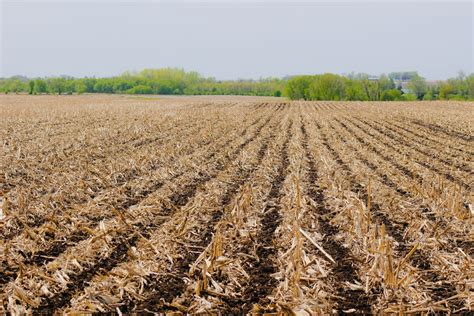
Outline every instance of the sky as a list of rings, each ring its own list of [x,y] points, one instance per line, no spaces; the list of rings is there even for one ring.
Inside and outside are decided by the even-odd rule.
[[[0,77],[19,75],[34,77],[69,75],[78,77],[89,76],[103,77],[117,75],[125,71],[138,71],[144,68],[176,67],[197,71],[204,75],[222,79],[254,78],[302,74],[362,72],[372,74],[417,70],[421,75],[432,80],[454,77],[459,71],[474,72],[473,1],[369,1],[347,0],[343,2],[313,1],[284,1],[280,0],[250,1],[227,0],[221,1],[95,0],[52,0],[48,1],[0,0]]]

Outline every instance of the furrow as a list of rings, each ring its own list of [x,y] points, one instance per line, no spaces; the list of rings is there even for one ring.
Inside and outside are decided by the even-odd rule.
[[[256,162],[246,168],[239,166],[234,174],[228,182],[229,183],[223,195],[219,197],[219,209],[213,213],[210,221],[206,222],[207,226],[199,231],[200,236],[180,249],[180,253],[187,253],[186,257],[176,265],[172,272],[166,274],[161,277],[150,279],[146,289],[149,294],[147,298],[135,307],[124,305],[121,309],[125,312],[129,312],[132,308],[134,312],[141,312],[148,310],[161,311],[162,308],[166,307],[166,302],[170,303],[175,299],[182,295],[186,288],[186,279],[188,275],[189,268],[202,253],[193,252],[192,249],[207,248],[211,242],[216,230],[216,227],[225,213],[230,203],[235,197],[243,185],[250,180],[253,174],[261,163],[267,150],[271,136],[267,136],[261,143],[257,155]],[[196,274],[190,277],[198,279],[200,276]]]
[[[354,309],[359,313],[370,313],[371,309],[372,299],[362,290],[353,290],[349,289],[345,286],[346,282],[354,283],[361,282],[358,278],[357,266],[355,266],[349,249],[343,246],[335,237],[338,233],[338,228],[330,223],[330,210],[326,208],[326,198],[323,190],[318,184],[319,180],[318,171],[312,154],[309,145],[309,137],[304,122],[301,126],[301,132],[303,136],[303,146],[308,166],[307,177],[307,194],[313,201],[317,203],[316,211],[318,215],[318,223],[322,234],[324,235],[322,247],[327,251],[336,262],[331,271],[332,277],[331,282],[336,291],[333,295],[335,304],[338,308],[338,313],[343,313],[343,310],[350,310]]]
[[[448,180],[456,184],[469,191],[471,190],[470,185],[458,178],[437,168],[430,164],[426,162],[419,159],[413,160],[418,164],[433,172],[442,176]],[[405,155],[407,154],[397,147],[394,146],[385,140],[384,140],[379,137],[373,136],[377,141],[382,143],[386,146],[392,149],[401,155]],[[386,138],[388,137],[377,127],[373,127],[361,120],[356,118],[359,121],[364,124],[373,128],[378,132]],[[394,139],[389,137],[387,138]]]
[[[104,274],[111,270],[123,261],[127,260],[129,250],[134,247],[141,238],[149,238],[153,232],[163,223],[163,218],[171,216],[176,209],[183,206],[194,197],[198,189],[218,175],[220,171],[224,170],[227,162],[232,160],[239,155],[242,150],[252,141],[256,139],[262,130],[269,123],[270,117],[266,122],[255,131],[254,134],[242,143],[228,155],[222,161],[218,160],[214,170],[209,172],[201,173],[169,198],[171,205],[163,207],[160,211],[160,216],[157,220],[145,223],[140,223],[134,227],[131,231],[125,231],[108,244],[115,245],[111,251],[109,256],[97,258],[98,262],[77,274],[73,274],[70,278],[66,289],[43,301],[35,310],[37,312],[54,311],[66,307],[75,293],[84,289],[96,274]]]

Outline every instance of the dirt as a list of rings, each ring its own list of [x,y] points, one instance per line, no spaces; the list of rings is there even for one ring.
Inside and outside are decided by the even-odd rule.
[[[438,150],[437,147],[441,146],[459,152],[460,154],[464,154],[465,152],[464,151],[460,149],[446,144],[441,141],[436,140],[431,138],[427,138],[426,136],[411,130],[401,125],[397,124],[393,122],[387,122],[387,123],[408,133],[412,135],[416,138],[419,138],[428,140],[433,143],[435,143],[438,145],[430,145],[428,146],[434,150]],[[443,152],[446,154],[454,158],[457,157],[457,156],[458,155],[447,152]]]
[[[469,190],[471,189],[469,184],[466,183],[462,180],[448,173],[444,172],[433,166],[416,158],[415,162],[428,169],[434,172],[443,176],[447,179],[463,187],[464,189]],[[362,120],[359,120],[363,123],[371,127],[376,130],[383,135],[398,142],[399,143],[404,144],[408,147],[417,151],[421,153],[421,151],[410,144],[405,143],[399,139],[394,135],[385,131],[377,126],[372,125]],[[391,146],[395,151],[403,155],[407,155],[404,153],[398,148]],[[429,155],[428,157],[432,158]],[[385,142],[382,143],[386,144]]]
[[[235,237],[224,254],[238,257],[251,278],[238,278],[239,287],[235,289],[235,280],[218,269],[211,275],[222,287],[236,290],[236,297],[223,297],[204,291],[199,296],[217,303],[207,312],[226,315],[241,315],[259,304],[263,312],[274,313],[277,308],[273,298],[280,281],[271,276],[281,268],[276,259],[279,252],[275,234],[280,229],[283,214],[282,195],[286,193],[285,180],[290,180],[291,142],[298,138],[305,157],[296,174],[301,177],[303,193],[313,201],[306,208],[311,214],[311,222],[302,224],[308,231],[321,233],[319,243],[336,261],[318,281],[335,291],[329,291],[327,311],[341,315],[347,309],[355,309],[357,314],[380,313],[387,306],[425,307],[465,291],[464,285],[458,282],[455,267],[440,267],[434,258],[439,251],[454,256],[462,249],[468,257],[474,255],[474,245],[467,235],[469,228],[467,221],[442,212],[444,197],[452,188],[462,195],[472,193],[470,177],[473,173],[468,163],[474,137],[465,128],[467,119],[447,105],[444,114],[425,104],[399,106],[413,108],[412,116],[393,115],[393,104],[314,102],[281,102],[275,101],[246,103],[230,102],[218,105],[211,102],[149,109],[143,108],[146,112],[114,113],[103,110],[94,124],[83,116],[60,111],[58,118],[43,112],[48,131],[32,131],[23,120],[8,122],[7,166],[13,166],[0,177],[0,190],[10,202],[0,234],[4,242],[4,251],[9,257],[0,259],[0,309],[13,309],[8,296],[16,285],[39,298],[41,306],[30,311],[34,314],[54,314],[69,306],[72,300],[83,308],[89,298],[112,315],[117,313],[116,306],[88,297],[89,285],[115,297],[115,289],[101,289],[101,280],[116,277],[112,270],[124,264],[135,264],[129,248],[142,246],[141,236],[156,238],[164,222],[195,200],[214,198],[202,217],[192,212],[193,225],[186,225],[185,235],[178,236],[172,267],[158,267],[146,278],[145,302],[125,293],[118,306],[125,313],[178,312],[168,304],[176,300],[187,307],[197,303],[192,284],[202,278],[201,264],[192,276],[188,271],[201,251],[212,243],[217,229],[236,234],[236,227],[225,218],[240,191],[250,185],[264,209],[257,213],[261,227],[248,238]],[[331,205],[337,201],[351,205],[353,194],[334,194],[321,184],[340,186],[347,193],[351,190],[365,206],[372,195],[371,212],[373,224],[385,226],[388,237],[394,240],[393,259],[396,264],[411,250],[419,236],[423,240],[436,232],[446,232],[437,244],[422,244],[403,267],[402,275],[409,271],[413,273],[413,292],[382,290],[382,281],[375,275],[369,275],[370,292],[349,290],[346,284],[366,281],[359,269],[371,267],[372,259],[350,248],[340,238],[349,227],[341,226]],[[88,249],[89,264],[80,259],[81,253],[73,254],[84,268],[67,272],[70,279],[63,289],[48,277],[42,278],[34,271],[52,276],[48,263],[55,263],[61,271],[65,252],[83,248],[76,245],[92,238],[95,233],[91,233],[101,221],[120,217],[115,210],[129,218],[128,223],[109,233],[109,252],[102,257]],[[162,201],[132,219],[127,212],[154,193]],[[168,162],[153,158],[155,146],[169,140],[177,142],[165,147],[172,152]],[[262,185],[254,175],[264,158],[275,164]],[[463,297],[441,303],[450,312],[462,309],[469,301]],[[301,123],[287,129],[276,128],[277,120],[300,115]],[[189,158],[197,168],[183,170],[171,158],[177,156]],[[171,176],[155,180],[158,170],[178,166]],[[219,194],[215,196],[206,183],[214,179],[219,185]],[[420,184],[425,188],[430,184],[434,185],[433,194],[417,192]],[[459,207],[470,215],[469,201],[462,197]],[[316,248],[306,243],[311,254],[324,259],[324,255]],[[35,246],[27,250],[21,240],[35,238]],[[90,126],[81,139],[75,137],[81,126]],[[74,129],[57,129],[68,119]],[[276,152],[269,150],[277,136],[279,145]],[[161,262],[162,258],[146,247],[145,251]],[[49,296],[39,288],[45,285],[54,293]],[[24,299],[11,303],[30,308]],[[313,281],[302,278],[302,284],[313,286]],[[269,190],[268,196],[261,196],[261,189]],[[372,179],[376,183],[373,190],[368,189]],[[292,138],[290,130],[298,132],[298,137]],[[445,185],[436,185],[437,175]],[[49,222],[55,225],[49,231],[45,225]],[[26,230],[38,234],[27,237]],[[359,243],[364,241],[363,236],[356,236]],[[100,127],[100,136],[93,131]],[[244,150],[251,143],[252,151]],[[143,162],[135,167],[132,161]],[[373,251],[369,246],[362,253]],[[97,203],[99,208],[89,207]]]
[[[114,185],[117,186],[123,185],[129,181],[138,177],[137,170],[133,168],[121,173],[115,178]],[[2,236],[4,240],[10,240],[19,235],[24,230],[23,223],[17,223],[18,228],[7,233]],[[137,204],[142,200],[138,195],[134,197],[131,197],[125,201],[123,205],[118,205],[116,209],[124,209]],[[78,204],[87,202],[87,198],[80,200],[64,199],[59,211],[72,207],[72,204]],[[55,220],[54,216],[47,218],[38,218],[28,223],[28,227],[33,228],[41,226],[49,220],[53,221]],[[150,142],[150,139],[142,140],[134,147],[139,148],[148,145],[162,138],[162,136],[153,138]],[[95,198],[100,191],[108,187],[103,185],[94,189],[88,196],[89,200]],[[145,191],[140,194],[146,195],[146,196],[155,191],[163,185],[159,183],[155,183],[156,189],[150,188],[151,191]],[[151,164],[149,170],[150,171],[154,171],[161,165],[157,164]],[[209,140],[202,144],[202,146],[206,146],[217,140]],[[108,156],[104,155],[101,157],[97,157],[94,159],[101,161],[103,160]],[[262,119],[260,118],[253,122],[251,126],[252,126]],[[97,221],[104,219],[106,217],[99,217]],[[131,142],[134,140],[130,140],[127,142]]]
[[[341,313],[345,310],[354,309],[359,313],[370,313],[373,302],[368,294],[361,290],[353,291],[343,286],[346,282],[354,283],[362,281],[357,276],[357,268],[354,264],[354,258],[351,257],[350,251],[339,242],[334,239],[339,232],[336,226],[331,225],[327,216],[331,211],[325,207],[325,197],[324,192],[318,185],[319,180],[317,168],[309,148],[308,141],[309,138],[303,123],[300,128],[303,136],[303,147],[305,150],[306,159],[308,164],[308,196],[317,203],[316,211],[319,216],[318,222],[323,236],[322,247],[332,256],[336,263],[331,272],[331,282],[337,291],[333,295],[336,304],[339,308],[338,312]]]
[[[16,278],[19,271],[19,269],[15,267],[9,267],[8,262],[7,260],[3,260],[1,263],[2,271],[0,271],[0,285],[2,285],[6,284],[10,282]]]
[[[245,313],[249,312],[254,304],[258,304],[263,307],[269,303],[268,296],[276,286],[277,282],[271,275],[276,272],[275,259],[276,249],[273,245],[273,239],[276,228],[280,225],[282,218],[280,213],[281,205],[278,203],[281,197],[281,191],[286,175],[289,164],[288,155],[288,145],[291,138],[292,121],[287,128],[287,137],[281,149],[280,157],[281,163],[277,171],[277,176],[273,179],[270,191],[267,197],[268,202],[264,210],[261,220],[262,227],[254,239],[259,241],[256,251],[259,260],[252,259],[247,262],[246,270],[250,277],[246,285],[241,298],[227,301],[228,305],[236,307]]]
[[[80,273],[70,277],[67,289],[55,295],[42,303],[39,307],[34,309],[34,313],[53,313],[58,309],[62,308],[68,305],[75,293],[83,289],[92,279],[95,275],[112,270],[116,266],[121,262],[123,262],[128,256],[128,251],[131,247],[135,246],[139,239],[138,236],[134,236],[127,238],[122,237],[114,242],[115,246],[109,257],[102,258],[98,258],[97,264],[85,269]],[[122,235],[127,237],[127,234]]]
[[[455,162],[444,159],[433,153],[431,153],[425,150],[420,149],[420,145],[425,147],[429,147],[428,145],[415,139],[410,139],[405,135],[401,133],[394,128],[385,125],[384,128],[390,132],[386,133],[393,139],[411,149],[427,157],[438,161],[450,167],[455,167],[463,171],[468,172],[472,171],[470,167],[465,164],[459,164]],[[438,152],[440,150],[434,149]],[[371,125],[366,122],[370,127]],[[432,150],[434,148],[429,148]]]
[[[406,167],[400,164],[393,159],[381,153],[375,146],[368,142],[363,139],[355,133],[352,129],[342,122],[338,121],[342,126],[344,128],[352,135],[362,144],[368,147],[376,154],[381,158],[391,164],[406,176],[411,179],[416,180],[421,184],[424,181],[420,175],[414,173]],[[375,135],[369,132],[356,123],[349,120],[355,126],[364,133],[372,138],[376,139]],[[388,144],[387,143],[387,147],[394,149],[394,147]]]
[[[137,312],[142,312],[147,310],[158,311],[163,311],[171,309],[166,303],[170,303],[174,297],[178,297],[183,293],[186,288],[185,280],[190,266],[200,254],[196,252],[190,252],[184,245],[179,253],[183,253],[188,254],[183,258],[178,259],[172,271],[160,276],[151,276],[146,286],[147,292],[151,293],[148,298],[136,305],[132,303],[122,306],[121,310],[126,313],[130,311]],[[215,232],[215,227],[223,215],[226,208],[244,183],[249,180],[250,176],[260,164],[268,147],[268,139],[263,141],[260,149],[257,154],[257,161],[252,169],[244,169],[240,168],[236,173],[236,179],[229,181],[231,183],[224,194],[220,199],[219,204],[223,206],[211,216],[211,220],[207,222],[207,225],[198,241],[194,241],[190,243],[191,246],[203,248],[210,243]],[[264,124],[257,129],[253,137],[249,138],[238,147],[231,155],[231,160],[235,159],[240,153],[250,142],[255,141],[263,128],[270,122],[269,118]],[[177,206],[184,206],[187,202],[196,192],[197,185],[192,184],[189,189],[180,191],[180,196],[176,200]],[[222,165],[215,173],[206,180],[206,182],[217,177],[219,171],[224,170],[227,165]],[[181,197],[182,193],[185,196]]]
[[[38,266],[46,264],[52,261],[65,251],[70,247],[90,237],[85,231],[78,230],[67,236],[63,239],[55,242],[48,248],[35,253],[26,253],[22,255],[25,259],[24,264]],[[131,188],[126,187],[125,191],[127,198],[121,202],[117,201],[115,205],[110,205],[120,211],[124,211],[129,208],[138,204],[145,199],[152,193],[156,191],[165,184],[162,182],[155,182],[149,187],[137,192],[132,192]],[[199,180],[187,185],[179,194],[172,195],[170,199],[171,203],[177,207],[180,207],[186,204],[190,197],[194,195],[199,184],[210,180],[211,177],[198,173]],[[16,278],[18,270],[17,268],[7,265],[8,273],[0,273],[0,284],[5,284]],[[134,178],[134,173],[125,174],[121,174],[121,178],[116,179],[117,185],[121,185]],[[37,221],[33,223],[32,227],[39,226],[46,221],[42,217],[41,221]],[[235,156],[241,149],[247,145],[249,139],[234,152]],[[163,213],[168,216],[173,210],[169,208],[165,208]],[[97,223],[106,218],[99,215],[93,222]],[[269,121],[269,117],[264,124],[257,129],[258,134],[261,130]],[[179,172],[170,179],[170,182],[183,174]],[[250,126],[253,126],[261,120],[261,118],[254,121]],[[207,159],[211,159],[216,153],[211,153]],[[217,168],[220,170],[224,167],[220,164]],[[245,129],[243,133],[247,133],[248,129]],[[48,238],[54,238],[53,235]],[[12,234],[11,237],[17,236]],[[154,168],[158,168],[157,164]]]
[[[423,127],[430,129],[430,130],[442,133],[448,136],[453,136],[453,137],[462,139],[466,141],[471,142],[474,140],[474,138],[472,135],[468,135],[460,132],[449,130],[441,126],[433,124],[423,122],[419,120],[411,120],[411,122]]]
[[[134,236],[126,240],[122,240],[122,236],[131,234],[126,232],[123,235],[111,242],[116,247],[109,257],[102,258],[98,258],[98,263],[78,274],[71,277],[69,285],[66,290],[59,293],[45,301],[35,310],[36,312],[53,311],[64,307],[68,305],[70,300],[76,292],[83,290],[89,281],[98,273],[104,273],[109,271],[128,258],[128,250],[137,243],[138,237]],[[176,207],[180,207],[186,204],[196,193],[198,188],[206,182],[217,176],[217,171],[212,174],[199,173],[197,178],[176,193],[171,196],[170,200]],[[150,228],[156,229],[161,223],[152,227],[142,228],[138,227],[138,231],[142,231],[145,237],[151,233]],[[258,128],[254,135],[243,143],[249,144],[250,140],[255,139],[262,129],[269,121],[269,118],[265,124]],[[172,213],[174,209],[164,207],[163,211],[164,215],[168,215]],[[234,152],[234,157],[244,148],[240,145]],[[221,163],[216,169],[223,168]]]
[[[18,221],[16,221],[15,226],[15,228],[9,230],[5,230],[5,231],[0,233],[2,240],[7,241],[11,240],[20,234],[25,230],[23,229],[38,227],[45,223],[46,222],[46,218],[36,217],[31,218],[33,219],[28,220],[27,225],[26,227],[22,222]]]
[[[369,162],[366,158],[358,155],[358,159],[363,162],[366,166],[378,175],[381,182],[392,189],[396,191],[399,196],[403,198],[407,197],[414,198],[412,194],[401,188],[385,174],[379,170],[379,167],[373,163]],[[414,180],[415,178],[412,172],[396,163],[391,159],[383,155],[376,150],[376,148],[366,142],[359,137],[349,128],[343,123],[338,121],[341,125],[344,128],[352,135],[362,144],[373,148],[375,153],[384,160],[391,164],[400,171]],[[432,221],[437,221],[436,217],[431,211],[428,206],[424,205],[420,205],[420,211],[427,218]],[[350,144],[349,147],[355,152],[359,152],[359,150]],[[422,183],[422,179],[419,179],[419,183]]]
[[[398,246],[395,248],[402,258],[412,249],[404,240],[403,233],[409,225],[406,222],[398,223],[389,219],[381,210],[380,205],[372,201],[371,210],[374,219],[380,223],[385,225],[387,233],[391,236],[398,242]],[[423,276],[423,280],[428,281],[432,281],[435,279],[433,278],[440,279],[439,273],[433,272],[428,258],[418,250],[414,254],[410,259],[409,262],[424,272]],[[438,296],[442,293],[446,294],[453,293],[457,293],[453,285],[446,282],[443,286],[441,291],[430,293],[434,301],[448,298],[450,296]],[[364,187],[354,181],[350,181],[351,189],[354,193],[358,194],[363,201],[368,201],[368,192]],[[326,136],[323,134],[324,144],[333,157],[338,163],[342,163],[342,168],[352,174],[352,172],[348,166],[343,162],[339,155],[327,142]]]

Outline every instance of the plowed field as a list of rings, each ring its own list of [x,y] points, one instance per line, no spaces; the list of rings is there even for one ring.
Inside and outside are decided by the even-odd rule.
[[[145,98],[118,96],[10,96],[0,96],[2,158],[0,178],[0,313],[29,313],[109,312],[114,313],[150,312],[242,314],[251,313],[297,313],[301,315],[339,313],[468,313],[474,311],[474,104],[457,102],[292,102],[274,98]]]

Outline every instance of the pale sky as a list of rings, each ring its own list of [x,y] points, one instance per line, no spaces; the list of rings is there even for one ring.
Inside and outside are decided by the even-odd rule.
[[[416,70],[429,79],[444,79],[455,76],[461,70],[467,73],[474,72],[473,1],[456,2],[452,1],[361,1],[355,0],[342,2],[269,0],[265,1],[159,1],[65,0],[47,1],[1,0],[0,76],[25,75],[30,77],[63,75],[82,76],[113,76],[128,70],[140,70],[144,68],[178,67],[223,79],[252,78],[301,74],[365,72],[372,74]]]

